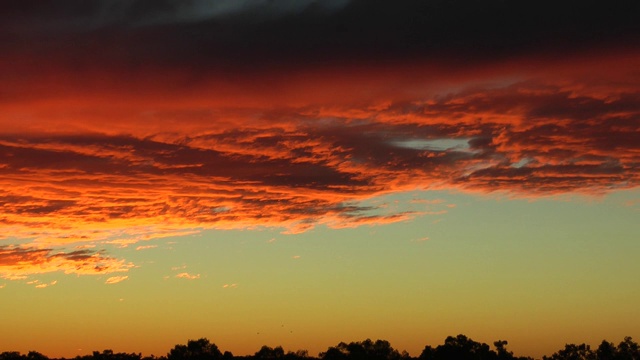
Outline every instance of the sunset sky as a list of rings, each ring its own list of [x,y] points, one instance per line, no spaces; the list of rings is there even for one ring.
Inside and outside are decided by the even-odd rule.
[[[640,337],[640,1],[552,1],[206,0],[9,0],[0,2],[0,352],[36,350],[51,357],[71,357],[99,350],[165,355],[174,345],[202,337],[237,355],[252,354],[263,345],[309,350],[312,356],[342,341],[383,339],[417,357],[425,345],[440,345],[446,336],[461,333],[483,343],[505,338],[516,355],[542,356],[572,343],[620,342],[624,336]]]

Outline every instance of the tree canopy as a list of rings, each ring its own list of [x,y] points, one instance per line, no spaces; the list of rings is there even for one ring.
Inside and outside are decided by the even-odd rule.
[[[177,344],[167,355],[167,360],[218,360],[222,359],[223,355],[216,345],[212,343],[207,338],[203,338],[196,340],[188,340],[187,345]]]
[[[505,347],[509,344],[504,339],[493,342],[494,350],[488,344],[477,342],[462,334],[447,337],[442,345],[434,347],[427,345],[418,357],[411,357],[407,352],[395,350],[387,340],[368,340],[353,342],[341,342],[320,353],[317,358],[310,357],[306,350],[286,351],[280,346],[270,347],[265,345],[252,355],[244,356],[234,356],[229,350],[222,353],[218,347],[206,338],[195,340],[188,340],[187,344],[176,344],[166,356],[156,357],[144,357],[139,353],[117,353],[111,350],[95,351],[90,355],[78,356],[72,360],[393,360],[533,360],[528,357],[517,357]],[[543,356],[542,360],[640,360],[640,346],[629,337],[625,337],[617,346],[605,340],[594,350],[587,344],[567,344],[563,348],[549,356]],[[14,351],[0,352],[0,360],[53,360],[38,352],[32,350],[26,354]]]

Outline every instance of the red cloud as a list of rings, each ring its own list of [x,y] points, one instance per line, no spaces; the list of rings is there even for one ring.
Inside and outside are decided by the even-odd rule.
[[[101,252],[94,252],[86,250],[81,250],[69,252],[56,251],[49,249],[26,248],[17,246],[0,246],[0,278],[12,280],[26,279],[28,277],[34,275],[61,271],[67,274],[89,275],[106,274],[117,272],[126,272],[133,265],[120,260],[103,255]],[[56,284],[54,283],[48,284],[41,284],[37,287],[43,287]]]
[[[80,81],[73,76],[59,93],[44,86],[36,88],[48,95],[38,99],[16,94],[16,101],[1,104],[7,115],[0,120],[0,219],[4,234],[58,244],[102,240],[124,245],[154,237],[188,233],[205,228],[281,227],[294,234],[321,224],[335,228],[402,221],[421,215],[426,211],[397,211],[362,205],[362,200],[404,190],[453,188],[462,191],[506,191],[518,196],[540,196],[571,192],[593,194],[638,186],[640,157],[640,79],[636,70],[637,54],[624,54],[563,63],[538,58],[467,71],[452,69],[438,75],[442,65],[408,63],[409,67],[382,66],[359,69],[296,69],[295,77],[279,77],[285,73],[257,73],[255,78],[241,77],[233,84],[219,74],[205,73],[199,82],[182,84],[184,73],[154,81],[151,69],[124,85],[104,74],[90,73],[87,81],[97,84],[92,91],[80,92]],[[52,254],[51,250],[3,249],[23,260],[2,266],[18,275],[44,263],[44,268],[97,273],[99,269],[124,270],[126,265],[98,254],[83,258],[78,268],[73,257]],[[92,269],[94,261],[110,264]],[[445,211],[445,204],[428,212]],[[274,79],[274,88],[263,85]]]
[[[14,279],[47,272],[98,274],[126,271],[131,265],[85,247],[98,242],[123,246],[158,237],[184,235],[208,228],[280,227],[291,234],[321,225],[338,228],[394,222],[446,211],[448,204],[411,204],[408,210],[365,201],[386,194],[418,189],[450,189],[481,192],[503,191],[518,196],[542,196],[567,193],[597,194],[638,186],[640,159],[640,54],[637,50],[637,21],[630,1],[606,7],[581,2],[577,14],[575,6],[531,6],[523,19],[521,9],[500,1],[488,7],[472,2],[453,5],[403,1],[391,12],[363,0],[332,7],[296,5],[297,11],[274,10],[268,2],[229,21],[204,21],[215,14],[170,13],[149,3],[148,12],[121,8],[114,14],[96,6],[71,14],[65,5],[27,8],[17,2],[0,13],[4,31],[0,43],[0,242],[31,241],[44,248],[0,245],[0,276]],[[51,246],[86,246],[75,252],[55,252]],[[105,282],[123,281],[126,276],[111,276]]]

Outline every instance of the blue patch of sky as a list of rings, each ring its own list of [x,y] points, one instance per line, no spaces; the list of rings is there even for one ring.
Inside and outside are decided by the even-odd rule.
[[[391,144],[398,147],[419,150],[444,151],[452,150],[467,151],[469,150],[469,145],[468,143],[469,139],[465,138],[458,139],[446,138],[441,138],[439,139],[422,139],[400,140],[392,141]]]

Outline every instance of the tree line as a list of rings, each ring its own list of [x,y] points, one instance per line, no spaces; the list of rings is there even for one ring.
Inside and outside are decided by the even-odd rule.
[[[254,355],[235,356],[229,351],[222,352],[216,345],[205,338],[190,340],[185,344],[175,345],[166,356],[156,357],[152,355],[144,357],[139,353],[116,353],[111,350],[95,351],[90,355],[78,356],[71,359],[51,359],[35,350],[24,354],[13,351],[0,352],[0,360],[533,360],[533,358],[516,356],[506,348],[509,342],[502,340],[495,341],[492,348],[487,344],[474,341],[464,335],[448,336],[442,345],[434,347],[427,345],[418,357],[412,357],[405,351],[400,352],[392,347],[388,341],[384,340],[373,341],[369,339],[363,341],[346,343],[342,342],[335,346],[330,347],[316,357],[310,356],[306,350],[286,351],[280,346],[274,348],[264,345]],[[542,360],[640,360],[640,346],[630,337],[626,337],[618,345],[604,340],[597,348],[593,349],[587,344],[566,344],[564,348],[549,356],[543,356]]]

